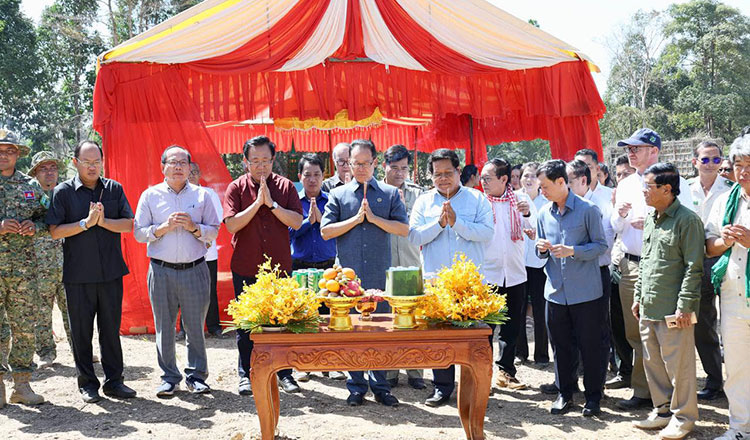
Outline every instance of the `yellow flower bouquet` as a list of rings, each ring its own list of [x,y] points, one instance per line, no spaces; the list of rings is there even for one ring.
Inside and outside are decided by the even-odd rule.
[[[243,286],[243,292],[236,299],[231,300],[226,310],[232,319],[225,331],[240,329],[252,332],[261,332],[263,327],[284,327],[293,333],[313,332],[317,331],[320,320],[318,312],[319,302],[316,293],[304,287],[300,287],[296,280],[282,275],[278,264],[272,267],[270,257],[260,266],[255,284]]]
[[[437,274],[437,278],[425,286],[425,295],[420,304],[421,313],[428,322],[449,322],[458,327],[468,327],[479,322],[495,324],[500,324],[507,320],[506,295],[493,294],[489,285],[484,282],[484,276],[480,274],[476,265],[464,255],[460,253],[455,256],[451,267],[443,267]]]

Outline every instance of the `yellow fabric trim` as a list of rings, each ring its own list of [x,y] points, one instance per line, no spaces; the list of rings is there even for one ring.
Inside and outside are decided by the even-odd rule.
[[[383,118],[381,113],[377,107],[371,116],[361,120],[353,121],[348,118],[348,111],[344,109],[338,112],[333,119],[329,120],[314,118],[303,120],[296,118],[283,118],[274,120],[274,125],[277,130],[287,131],[291,130],[306,131],[313,129],[323,130],[342,129],[349,129],[359,127],[367,127],[381,125]]]
[[[198,24],[202,21],[218,13],[245,0],[228,0],[216,6],[215,6],[185,20],[170,28],[152,36],[125,46],[115,48],[103,55],[102,59],[106,60],[127,53],[151,43],[155,42],[173,33],[184,29],[193,25]]]
[[[584,58],[574,51],[572,51],[564,49],[558,49],[562,52],[574,58],[582,60],[586,62],[591,72],[595,72],[597,73],[601,72],[600,68],[592,62]]]

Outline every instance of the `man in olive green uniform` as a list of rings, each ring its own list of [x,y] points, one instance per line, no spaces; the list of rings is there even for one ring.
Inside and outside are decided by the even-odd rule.
[[[34,326],[37,315],[34,304],[38,297],[34,289],[34,281],[36,277],[36,256],[34,246],[34,236],[47,228],[44,221],[49,200],[40,187],[32,182],[32,178],[15,169],[17,159],[29,153],[29,148],[20,144],[16,135],[5,130],[0,130],[0,307],[4,307],[10,325],[12,345],[8,358],[8,362],[14,381],[14,390],[10,397],[10,403],[37,404],[44,402],[44,398],[34,393],[28,384],[31,374],[34,349]],[[5,390],[2,378],[8,370],[0,364],[0,407],[5,406]]]

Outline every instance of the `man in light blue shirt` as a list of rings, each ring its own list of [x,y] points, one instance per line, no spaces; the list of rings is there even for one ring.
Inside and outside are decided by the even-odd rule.
[[[608,297],[603,294],[598,258],[607,248],[599,209],[592,203],[574,194],[568,187],[568,176],[565,162],[561,160],[552,160],[543,164],[537,172],[543,195],[552,202],[544,206],[538,214],[538,230],[537,255],[548,260],[544,268],[548,278],[545,289],[547,325],[554,354],[556,383],[559,394],[551,409],[552,414],[566,413],[572,405],[572,396],[577,384],[577,374],[579,354],[583,361],[586,404],[583,410],[583,416],[594,416],[600,414],[600,402],[606,374],[609,346],[609,332],[607,323]]]
[[[165,181],[149,188],[141,195],[135,215],[134,235],[137,241],[148,243],[147,254],[151,260],[148,275],[148,287],[155,325],[158,363],[163,372],[161,385],[157,390],[157,397],[167,397],[173,394],[182,378],[176,364],[175,349],[175,327],[178,309],[180,308],[187,340],[186,383],[189,391],[198,394],[211,392],[205,381],[208,375],[208,368],[203,327],[210,300],[210,273],[204,258],[208,247],[217,236],[220,222],[209,194],[204,188],[188,183],[191,157],[188,151],[179,146],[170,146],[163,152],[161,163]]]
[[[412,210],[409,229],[409,240],[416,246],[422,246],[423,270],[425,278],[433,278],[442,267],[451,267],[453,257],[458,253],[463,253],[481,268],[484,258],[484,244],[493,238],[494,228],[492,208],[485,196],[479,191],[461,186],[460,181],[459,158],[454,151],[446,149],[438,149],[431,154],[428,164],[435,187],[418,198]],[[451,366],[447,369],[433,370],[435,388],[433,396],[424,401],[426,405],[436,407],[444,404],[449,400],[454,388],[455,367]]]

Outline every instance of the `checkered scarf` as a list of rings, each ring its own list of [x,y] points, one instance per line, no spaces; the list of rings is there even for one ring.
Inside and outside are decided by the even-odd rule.
[[[510,185],[507,185],[505,193],[500,197],[496,197],[487,195],[488,200],[491,202],[493,213],[493,222],[496,222],[496,216],[494,204],[492,202],[510,202],[510,219],[511,237],[512,241],[522,240],[522,230],[520,213],[517,208],[518,200]]]

